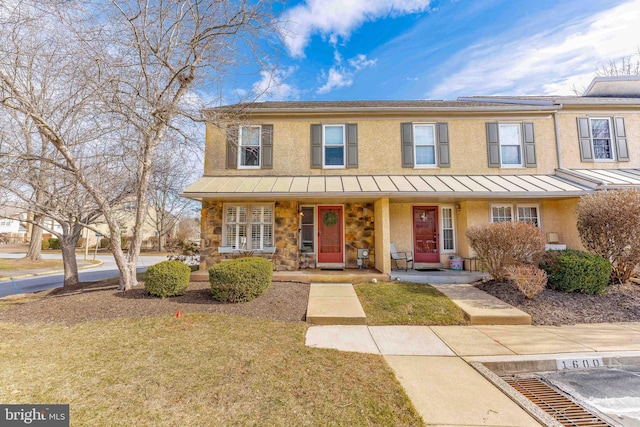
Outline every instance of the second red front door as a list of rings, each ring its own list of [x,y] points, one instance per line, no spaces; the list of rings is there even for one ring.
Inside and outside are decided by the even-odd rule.
[[[414,251],[414,258],[415,262],[432,263],[440,263],[438,225],[438,208],[426,206],[413,206]]]
[[[344,259],[343,254],[343,211],[342,206],[318,206],[318,257],[317,261],[320,263],[342,263]]]

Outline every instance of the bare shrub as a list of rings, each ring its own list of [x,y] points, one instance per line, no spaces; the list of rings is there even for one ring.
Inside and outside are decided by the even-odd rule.
[[[601,256],[612,263],[612,273],[613,277],[623,283],[627,282],[640,262],[640,243],[638,239],[640,235],[640,190],[634,189],[602,191],[582,197],[577,207],[577,227],[583,245],[590,252]]]
[[[519,222],[501,222],[469,227],[466,233],[469,242],[480,260],[486,267],[489,274],[496,280],[501,280],[506,278],[508,267],[523,264],[537,264],[545,250],[545,239],[543,233],[531,223]]]
[[[526,298],[531,299],[544,290],[547,284],[547,273],[533,265],[519,265],[515,266],[511,266],[506,269],[509,277]]]

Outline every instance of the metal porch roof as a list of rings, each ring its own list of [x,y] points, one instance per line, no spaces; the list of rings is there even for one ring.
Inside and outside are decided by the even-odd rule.
[[[353,197],[357,198],[378,197],[400,198],[405,197],[505,198],[516,197],[566,197],[579,196],[588,193],[590,188],[554,175],[526,175],[342,175],[320,176],[204,176],[183,191],[183,196],[195,199],[209,198],[288,198]]]

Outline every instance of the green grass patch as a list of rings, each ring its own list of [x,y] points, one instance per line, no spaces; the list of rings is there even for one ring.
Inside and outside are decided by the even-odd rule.
[[[447,297],[430,285],[404,282],[382,282],[380,283],[363,283],[355,284],[354,287],[367,316],[368,325],[462,325],[468,323],[462,310]]]
[[[417,426],[424,425],[382,356],[309,348],[304,345],[305,324],[280,322],[224,315],[195,314],[179,317],[153,317],[89,322],[70,327],[54,324],[19,324],[0,323],[0,401],[8,403],[70,403],[72,426],[167,426],[242,425],[269,426],[302,425],[369,426],[374,425]]]

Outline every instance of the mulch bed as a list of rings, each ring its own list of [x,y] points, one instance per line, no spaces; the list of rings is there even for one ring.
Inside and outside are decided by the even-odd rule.
[[[476,287],[525,312],[532,316],[532,323],[536,325],[562,325],[584,323],[619,322],[640,322],[640,286],[635,284],[619,284],[610,286],[604,295],[588,295],[576,293],[567,293],[546,289],[529,301],[511,282],[497,282],[492,280],[476,284]]]
[[[223,313],[233,315],[262,318],[290,322],[304,321],[308,301],[309,285],[295,282],[274,282],[266,292],[250,302],[232,304],[220,303],[212,299],[209,282],[191,282],[184,296],[162,299],[149,295],[141,284],[126,292],[119,292],[116,285],[107,285],[99,283],[86,283],[71,289],[58,289],[48,293],[46,297],[22,304],[17,304],[0,311],[0,321],[16,323],[63,323],[69,325],[96,320],[122,318],[136,318],[150,316],[176,315],[179,309],[183,314],[192,313]]]

